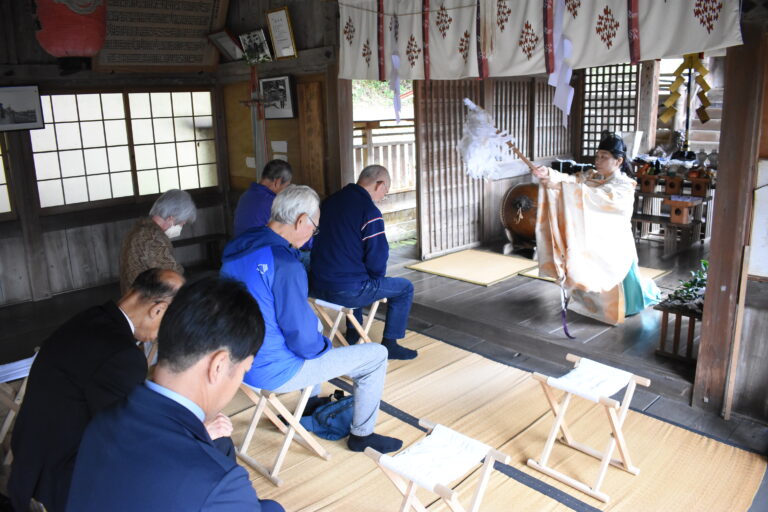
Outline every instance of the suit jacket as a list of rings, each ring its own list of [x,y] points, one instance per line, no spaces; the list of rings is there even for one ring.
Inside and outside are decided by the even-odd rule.
[[[236,461],[223,455],[213,444],[202,422],[191,411],[174,401],[142,385],[137,387],[123,403],[99,414],[87,428],[81,444],[72,481],[67,510],[79,512],[117,510],[122,512],[217,511],[246,512],[262,510],[247,473]]]
[[[34,497],[45,505],[49,512],[57,512],[64,509],[77,450],[83,433],[88,423],[95,414],[128,395],[132,389],[145,380],[147,372],[146,359],[136,343],[128,321],[115,303],[109,302],[103,305],[91,308],[72,318],[51,335],[42,345],[30,372],[27,391],[13,430],[11,445],[14,457],[8,489],[15,508],[20,511],[27,510],[30,497]]]

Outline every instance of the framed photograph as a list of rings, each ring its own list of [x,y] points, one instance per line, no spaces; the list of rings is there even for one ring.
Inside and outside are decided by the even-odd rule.
[[[264,30],[258,29],[256,30],[239,36],[240,42],[244,52],[246,61],[251,65],[264,62],[269,62],[273,60]]]
[[[291,118],[295,117],[291,81],[289,76],[283,76],[279,77],[260,79],[260,91],[266,119],[276,119]]]
[[[17,87],[0,87],[0,131],[9,131],[20,130],[39,129],[44,127],[44,122],[39,92],[37,86],[21,86]]]
[[[267,21],[276,59],[286,59],[298,57],[291,25],[288,9],[287,7],[267,11]]]
[[[229,61],[234,61],[243,59],[244,53],[238,41],[226,30],[216,32],[208,35],[209,40],[213,43],[224,58]]]

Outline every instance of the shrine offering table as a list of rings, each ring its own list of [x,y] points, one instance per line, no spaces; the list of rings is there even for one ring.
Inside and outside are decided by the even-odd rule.
[[[694,352],[694,343],[696,327],[696,322],[701,321],[702,317],[701,313],[688,308],[665,305],[662,303],[654,306],[654,309],[663,312],[660,336],[659,347],[655,352],[657,355],[674,359],[689,364],[695,364],[696,360],[696,355]],[[671,342],[671,347],[668,346],[668,334],[670,330],[670,315],[674,315],[674,321],[673,336]],[[684,318],[687,324],[685,340],[681,340],[682,324]]]
[[[690,196],[672,196],[659,192],[643,192],[638,190],[635,194],[635,205],[632,220],[634,233],[636,240],[658,237],[663,237],[664,248],[662,258],[666,258],[688,248],[695,242],[707,239],[711,233],[711,216],[712,210],[710,206],[713,196],[700,197]],[[669,208],[669,213],[662,211],[662,206]],[[682,197],[686,197],[684,201],[673,201]]]

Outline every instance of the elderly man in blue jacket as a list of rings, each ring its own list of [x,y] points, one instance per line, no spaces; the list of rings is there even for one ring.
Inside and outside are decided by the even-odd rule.
[[[413,298],[413,284],[405,278],[391,278],[385,276],[389,252],[382,213],[375,204],[387,195],[391,183],[388,171],[381,165],[372,165],[363,169],[356,184],[350,184],[326,199],[322,206],[322,225],[311,252],[311,290],[314,297],[355,309],[355,317],[362,323],[362,308],[382,298],[387,298],[387,313],[382,343],[387,348],[390,359],[414,359],[418,352],[399,345],[396,341],[404,337]],[[347,340],[351,345],[358,341],[360,334],[347,322]]]
[[[250,229],[231,241],[225,248],[221,273],[244,282],[259,304],[265,323],[264,342],[243,380],[248,385],[281,393],[294,391],[311,386],[315,387],[310,408],[320,400],[317,396],[322,382],[344,375],[352,377],[354,388],[353,419],[347,445],[352,451],[362,451],[369,446],[383,453],[396,451],[403,445],[401,440],[374,433],[387,365],[387,352],[381,345],[365,344],[333,349],[329,339],[323,335],[321,324],[308,303],[308,281],[298,250],[313,234],[319,221],[319,197],[310,187],[291,185],[274,199],[268,226]]]

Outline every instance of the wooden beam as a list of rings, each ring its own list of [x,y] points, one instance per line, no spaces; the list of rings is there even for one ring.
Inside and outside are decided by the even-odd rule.
[[[288,74],[297,75],[323,73],[333,66],[337,59],[336,52],[332,46],[299,50],[297,59],[286,59],[258,64],[259,75],[263,78]],[[250,74],[249,65],[243,61],[219,64],[216,74],[216,79],[222,83],[240,82],[249,80]]]
[[[656,139],[657,120],[658,112],[658,98],[660,61],[656,60],[641,62],[638,87],[637,114],[636,125],[638,130],[643,131],[643,135],[640,147],[640,153],[649,153],[655,145]]]
[[[707,291],[702,324],[700,346],[693,392],[693,405],[720,412],[723,405],[728,359],[733,344],[742,249],[746,244],[749,234],[748,226],[752,209],[753,190],[756,178],[764,84],[767,78],[768,60],[768,34],[762,24],[745,22],[742,26],[743,45],[728,48],[726,58],[723,116],[721,130],[719,176],[713,223]]]

